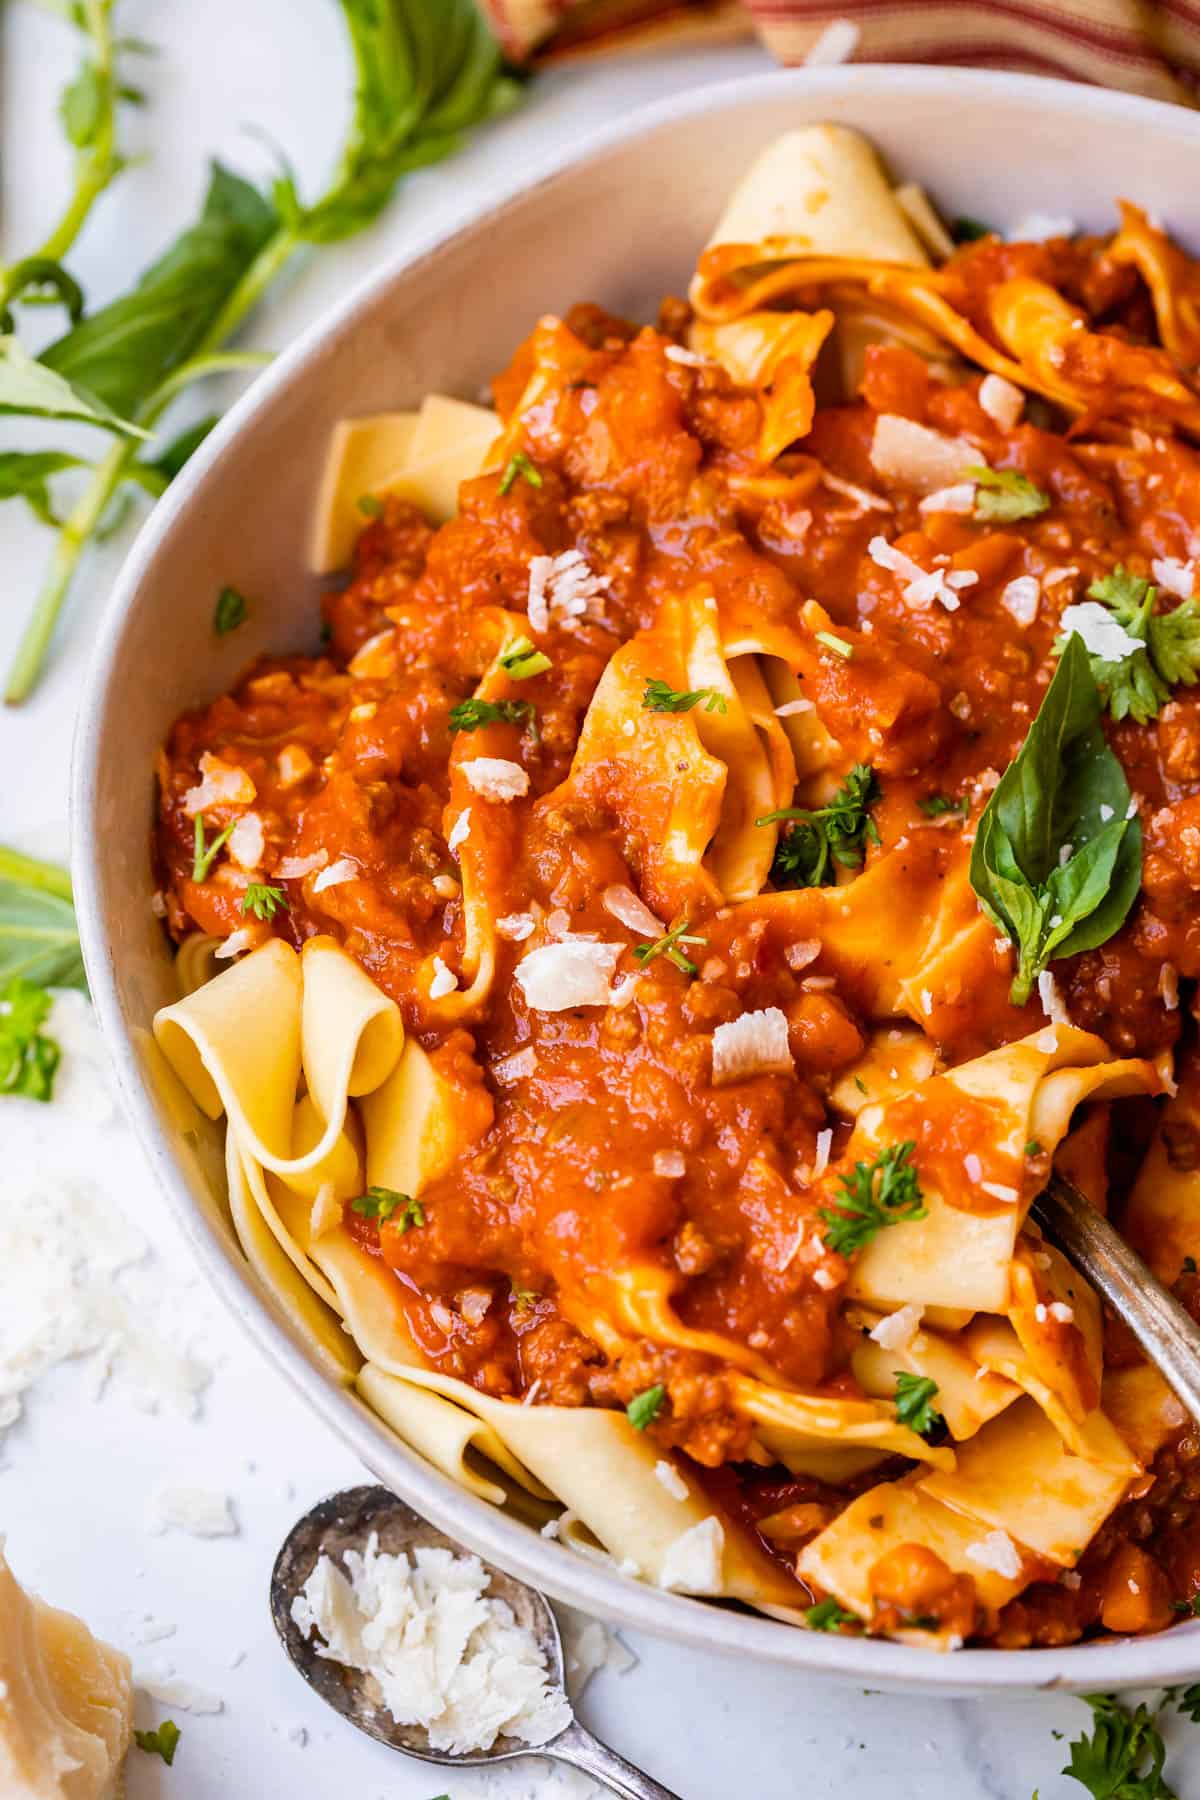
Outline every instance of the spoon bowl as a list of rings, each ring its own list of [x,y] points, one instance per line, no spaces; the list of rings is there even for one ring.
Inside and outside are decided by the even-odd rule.
[[[331,1495],[301,1517],[285,1538],[274,1564],[269,1588],[273,1625],[289,1658],[307,1684],[350,1724],[391,1748],[432,1763],[458,1767],[487,1766],[525,1756],[543,1756],[571,1764],[598,1779],[627,1800],[680,1800],[677,1796],[596,1740],[574,1719],[555,1738],[537,1746],[503,1734],[486,1750],[451,1753],[433,1750],[422,1725],[398,1723],[384,1705],[373,1677],[321,1653],[320,1640],[305,1636],[293,1616],[292,1605],[323,1555],[340,1565],[347,1550],[364,1551],[373,1533],[382,1553],[407,1556],[419,1548],[440,1548],[462,1557],[463,1547],[442,1533],[382,1486],[362,1486]],[[557,1620],[544,1595],[486,1562],[489,1596],[506,1602],[518,1624],[530,1632],[542,1652],[550,1683],[566,1696],[563,1650]]]

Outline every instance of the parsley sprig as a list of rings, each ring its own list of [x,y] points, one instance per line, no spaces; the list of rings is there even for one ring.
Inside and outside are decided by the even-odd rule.
[[[942,1416],[932,1404],[939,1391],[936,1380],[904,1371],[895,1371],[896,1389],[895,1400],[897,1421],[922,1436],[928,1436],[945,1424]]]
[[[352,1210],[364,1218],[376,1220],[380,1224],[389,1223],[403,1236],[410,1228],[426,1226],[427,1216],[419,1200],[401,1192],[383,1186],[371,1185],[364,1194],[352,1200]]]
[[[543,477],[532,461],[528,454],[517,450],[509,460],[503,472],[499,486],[499,493],[502,497],[509,492],[519,477],[524,480],[537,490],[544,486]]]
[[[643,710],[658,713],[685,714],[703,702],[704,712],[726,714],[727,700],[716,688],[706,687],[696,690],[673,690],[666,681],[659,678],[647,678],[641,704]]]
[[[837,1601],[831,1598],[827,1598],[805,1609],[805,1618],[809,1628],[819,1631],[832,1632],[844,1626],[860,1626],[862,1622],[856,1614],[841,1607]]]
[[[197,814],[194,821],[193,881],[198,884],[206,881],[216,857],[224,846],[232,833],[236,820],[224,827],[211,842],[207,841],[204,814]]]
[[[820,1209],[818,1215],[827,1229],[825,1244],[835,1252],[848,1257],[872,1241],[881,1229],[928,1216],[916,1171],[911,1162],[916,1143],[908,1141],[886,1147],[873,1162],[857,1161],[852,1174],[839,1176],[839,1192],[835,1194],[833,1207]]]
[[[502,650],[499,659],[500,667],[515,681],[525,680],[544,672],[553,666],[550,657],[536,647],[528,636],[523,635],[516,638]]]
[[[644,1431],[658,1417],[666,1398],[666,1390],[664,1385],[660,1383],[652,1386],[636,1395],[627,1405],[626,1414],[630,1422],[637,1431]]]
[[[1005,469],[995,470],[983,465],[971,465],[963,470],[963,478],[976,484],[974,517],[978,522],[1009,523],[1040,515],[1050,508],[1050,497],[1025,475],[1017,471]]]
[[[1069,1743],[1071,1761],[1061,1772],[1082,1785],[1095,1800],[1178,1800],[1173,1789],[1166,1783],[1162,1773],[1165,1757],[1165,1745],[1154,1713],[1143,1703],[1131,1712],[1110,1695],[1082,1696],[1092,1710],[1094,1730]]]
[[[47,1102],[51,1099],[54,1079],[62,1056],[58,1044],[41,1030],[51,1011],[52,997],[45,989],[20,977],[13,977],[0,990],[0,1095],[8,1094]]]
[[[858,869],[863,863],[867,839],[878,844],[880,836],[870,810],[880,797],[876,773],[869,765],[857,764],[852,767],[833,799],[820,809],[782,808],[757,818],[758,826],[786,820],[790,828],[779,837],[770,877],[777,887],[789,888],[825,886],[834,880],[836,865]]]
[[[252,914],[261,921],[271,921],[280,910],[288,910],[288,904],[284,890],[280,887],[269,884],[250,882],[240,904],[243,915]]]
[[[689,959],[679,946],[684,945],[703,945],[708,941],[705,936],[689,935],[689,921],[684,919],[659,939],[653,942],[635,946],[633,952],[635,959],[643,966],[662,954],[685,974],[694,975],[698,972],[697,965]]]
[[[86,988],[69,875],[57,866],[0,846],[0,984],[18,976],[36,985]]]
[[[1105,605],[1130,638],[1137,640],[1140,647],[1118,662],[1091,655],[1090,667],[1114,720],[1130,717],[1140,725],[1156,718],[1176,685],[1193,685],[1200,677],[1200,608],[1192,597],[1168,612],[1155,613],[1156,587],[1118,564],[1109,575],[1096,579],[1088,589],[1088,598]],[[1066,644],[1061,638],[1055,648],[1060,655]]]
[[[469,698],[453,706],[449,715],[450,733],[471,732],[490,723],[504,723],[521,726],[536,719],[536,710],[531,702],[519,699],[494,702],[482,699]]]
[[[214,611],[214,630],[217,635],[226,635],[243,624],[248,616],[248,602],[240,591],[231,586],[225,586],[220,592]]]
[[[918,808],[925,816],[933,818],[954,814],[964,816],[968,814],[970,807],[969,800],[965,797],[953,797],[940,793],[934,793],[917,799]]]

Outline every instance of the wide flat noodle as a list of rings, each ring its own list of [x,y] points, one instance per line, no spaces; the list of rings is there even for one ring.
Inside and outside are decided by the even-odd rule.
[[[1188,1257],[1200,1264],[1200,1057],[1194,1049],[1185,1052],[1178,1063],[1178,1093],[1166,1102],[1149,1149],[1139,1170],[1121,1220],[1122,1232],[1163,1283],[1171,1287]]]
[[[883,1398],[896,1395],[896,1374],[901,1371],[936,1383],[936,1410],[943,1416],[952,1439],[959,1442],[971,1437],[991,1418],[1020,1397],[1020,1388],[1002,1375],[983,1371],[963,1341],[920,1327],[908,1343],[898,1348],[886,1348],[868,1335],[882,1315],[855,1312],[850,1313],[848,1323],[862,1333],[851,1354],[852,1373],[867,1394]]]
[[[741,1373],[729,1377],[730,1396],[736,1409],[772,1435],[772,1441],[791,1445],[796,1450],[809,1450],[824,1444],[886,1451],[937,1467],[950,1468],[954,1463],[954,1450],[948,1446],[935,1446],[897,1420],[894,1404],[885,1405],[873,1399],[855,1400],[826,1395],[805,1394],[754,1379]]]
[[[367,1185],[386,1187],[414,1198],[449,1168],[478,1130],[478,1113],[463,1107],[461,1091],[448,1082],[422,1047],[410,1038],[395,1070],[387,1082],[360,1101],[359,1112],[365,1129]]]
[[[465,1490],[497,1506],[506,1504],[508,1491],[487,1472],[489,1463],[538,1499],[550,1499],[554,1497],[510,1452],[505,1442],[485,1419],[453,1403],[449,1398],[391,1374],[368,1362],[363,1366],[356,1383],[359,1393],[405,1442]]]

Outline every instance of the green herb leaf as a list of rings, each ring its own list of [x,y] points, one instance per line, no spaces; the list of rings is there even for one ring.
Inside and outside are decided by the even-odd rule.
[[[194,823],[194,850],[192,880],[197,883],[203,883],[207,878],[215,859],[233,831],[236,820],[229,823],[210,843],[206,843],[205,821],[202,814],[197,814]]]
[[[952,797],[944,794],[937,793],[918,798],[917,804],[920,811],[928,817],[938,817],[951,814],[966,815],[969,811],[970,803],[966,797]]]
[[[288,903],[283,889],[274,885],[251,882],[248,886],[241,902],[242,915],[253,914],[258,920],[271,921],[280,910],[288,910]]]
[[[383,516],[384,510],[383,502],[378,496],[368,493],[359,496],[356,502],[356,507],[360,514],[367,518],[374,520]]]
[[[1089,599],[1103,604],[1138,647],[1117,661],[1093,655],[1089,658],[1092,671],[1113,719],[1132,718],[1141,725],[1157,717],[1175,685],[1192,685],[1200,676],[1200,609],[1193,598],[1162,614],[1154,611],[1156,588],[1118,564],[1109,574],[1094,581],[1088,589]],[[1054,648],[1061,654],[1065,640],[1060,639]]]
[[[687,713],[703,701],[705,712],[725,714],[727,710],[727,699],[717,690],[710,687],[692,691],[674,690],[662,679],[648,677],[641,704],[643,709],[656,713]]]
[[[38,986],[69,986],[87,991],[69,877],[64,870],[0,846],[0,983],[18,976]]]
[[[529,636],[519,636],[502,651],[499,658],[500,665],[513,681],[528,679],[552,667],[551,658],[536,648]]]
[[[1186,1690],[1179,1704],[1181,1710],[1187,1710],[1196,1722],[1200,1723],[1200,1683]],[[1194,1594],[1188,1599],[1181,1600],[1177,1599],[1170,1602],[1171,1611],[1184,1616],[1200,1616],[1200,1594]]]
[[[790,808],[777,810],[755,820],[760,827],[780,820],[789,821],[789,829],[779,837],[771,872],[772,882],[780,888],[810,887],[830,884],[836,877],[835,865],[859,869],[864,859],[867,840],[879,843],[879,832],[869,812],[880,796],[875,771],[868,765],[853,765],[835,796],[826,806],[816,809]]]
[[[352,1210],[365,1218],[377,1220],[380,1224],[389,1223],[403,1236],[412,1226],[421,1227],[427,1223],[427,1217],[420,1201],[405,1194],[382,1186],[370,1186],[365,1193],[352,1201]]]
[[[1050,508],[1050,497],[1019,471],[1005,469],[995,470],[983,465],[970,465],[963,470],[963,478],[976,484],[974,519],[983,522],[1008,523],[1040,515]]]
[[[1093,1713],[1094,1731],[1070,1743],[1071,1762],[1061,1772],[1086,1788],[1094,1800],[1178,1800],[1173,1790],[1167,1785],[1161,1773],[1165,1759],[1165,1745],[1153,1713],[1142,1703],[1132,1712],[1110,1695],[1090,1695],[1082,1697]]]
[[[938,1384],[932,1378],[919,1376],[905,1371],[895,1371],[896,1387],[896,1420],[923,1436],[928,1436],[944,1423],[941,1414],[931,1405],[938,1392]]]
[[[1019,964],[1010,995],[1015,1006],[1025,1003],[1037,978],[1053,958],[1073,955],[1104,943],[1120,928],[1139,890],[1141,877],[1141,832],[1138,818],[1130,816],[1130,792],[1120,763],[1108,747],[1100,727],[1101,700],[1082,640],[1072,634],[1021,751],[1002,777],[982,815],[971,857],[970,880],[984,912],[1015,945]]]
[[[506,495],[519,477],[523,479],[531,486],[539,489],[543,487],[543,477],[527,454],[520,450],[511,457],[504,470],[499,486],[500,496]]]
[[[195,352],[244,274],[278,226],[276,211],[250,183],[215,162],[201,214],[128,293],[95,312],[43,352],[40,363],[121,414],[130,415]]]
[[[236,589],[230,586],[221,589],[215,608],[213,624],[216,635],[226,635],[244,623],[248,615],[248,604],[244,596]]]
[[[806,1622],[811,1629],[828,1632],[836,1630],[843,1626],[859,1626],[862,1622],[857,1615],[842,1608],[833,1598],[827,1598],[805,1609]]]
[[[55,301],[63,306],[73,323],[82,316],[85,304],[83,290],[62,264],[51,256],[35,255],[20,260],[6,271],[3,282],[5,304],[0,309],[0,332],[10,333],[15,329],[11,307],[22,300],[27,304],[44,304]]]
[[[142,438],[148,435],[127,419],[121,417],[91,391],[28,356],[14,336],[0,336],[0,413],[11,413],[34,417],[61,418],[94,425],[118,435]]]
[[[1188,1685],[1176,1701],[1177,1709],[1195,1723],[1200,1723],[1200,1683]],[[1200,1595],[1194,1595],[1189,1603],[1184,1603],[1184,1610],[1196,1614],[1200,1613]]]
[[[67,469],[87,466],[82,458],[62,452],[14,452],[0,452],[0,500],[23,498],[43,524],[55,525],[59,522],[53,512],[48,484],[50,477]]]
[[[630,1422],[636,1430],[643,1431],[658,1417],[666,1398],[666,1390],[663,1384],[656,1384],[634,1396],[626,1408],[626,1414]]]
[[[853,660],[854,652],[852,644],[847,640],[831,632],[824,630],[818,630],[814,635],[815,639],[843,660],[848,661]]]
[[[858,1161],[851,1176],[839,1176],[839,1192],[834,1195],[832,1208],[820,1209],[818,1215],[827,1229],[825,1243],[831,1250],[848,1257],[872,1241],[880,1230],[905,1222],[915,1222],[928,1216],[916,1171],[910,1163],[916,1143],[909,1141],[889,1146],[872,1163]]]
[[[683,945],[704,945],[708,940],[702,936],[688,935],[689,921],[684,919],[661,938],[653,942],[634,946],[633,953],[635,959],[643,966],[662,954],[685,974],[694,975],[698,972],[696,964],[689,959],[678,946]]]
[[[449,726],[451,733],[471,732],[490,723],[505,723],[520,727],[537,716],[532,703],[524,700],[507,700],[496,702],[470,698],[455,705],[449,713]]]
[[[46,1102],[51,1098],[54,1076],[59,1064],[61,1053],[56,1042],[39,1030],[51,1011],[52,997],[45,989],[19,977],[10,978],[0,989],[0,1093],[20,1096]]]
[[[181,1735],[181,1731],[172,1720],[167,1719],[155,1731],[135,1730],[134,1737],[137,1747],[146,1753],[159,1755],[167,1766],[172,1766]]]
[[[988,236],[996,235],[995,228],[977,219],[965,215],[953,219],[950,228],[950,234],[957,245],[972,242]]]

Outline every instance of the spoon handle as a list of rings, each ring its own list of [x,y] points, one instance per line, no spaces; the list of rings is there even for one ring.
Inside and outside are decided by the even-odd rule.
[[[1049,1238],[1085,1274],[1127,1326],[1193,1418],[1200,1421],[1200,1328],[1102,1215],[1093,1208],[1071,1183],[1056,1175],[1032,1206],[1033,1216]]]
[[[591,1735],[576,1720],[559,1736],[537,1750],[537,1754],[548,1756],[569,1764],[601,1781],[610,1791],[626,1800],[681,1800],[680,1796],[644,1773]]]

